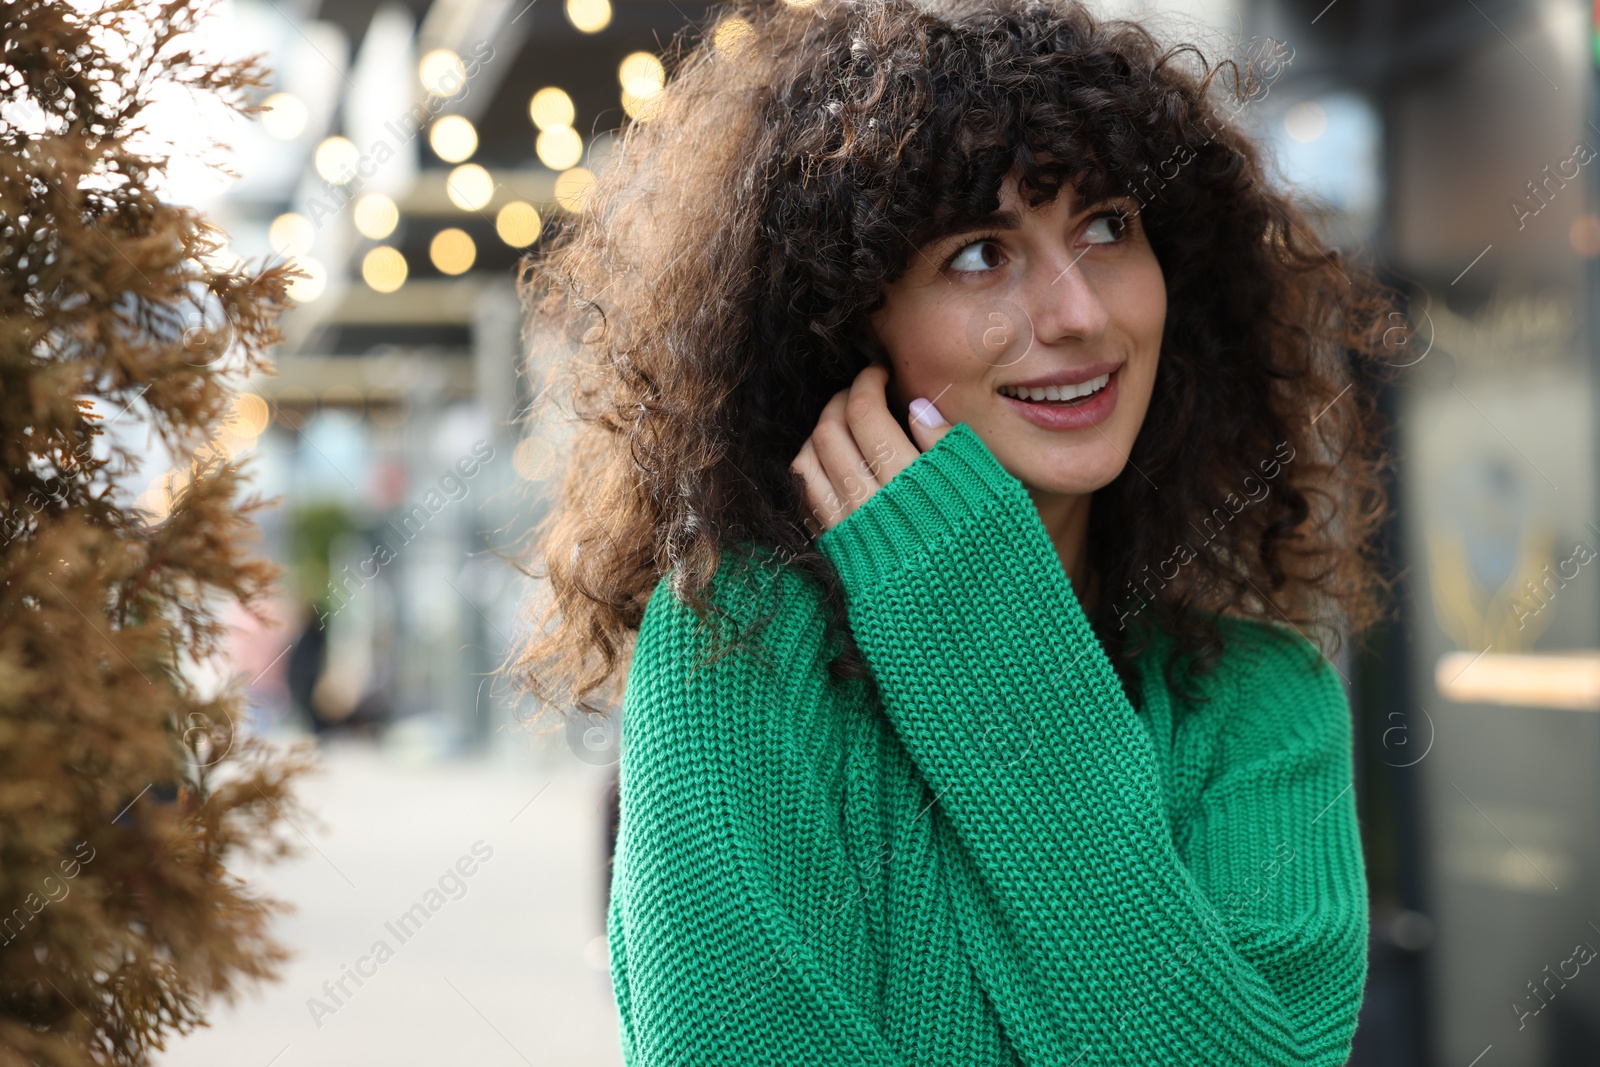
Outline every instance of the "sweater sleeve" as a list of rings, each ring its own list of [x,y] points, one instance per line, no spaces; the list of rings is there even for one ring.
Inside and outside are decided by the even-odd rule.
[[[1352,784],[1348,706],[1340,681],[1307,640],[1286,630],[1268,642],[1265,624],[1238,625],[1230,699],[1213,701],[1222,716],[1219,763],[1185,826],[1167,826],[1154,751],[1078,601],[1028,492],[964,422],[818,539],[844,582],[852,631],[872,669],[886,713],[936,797],[935,814],[962,929],[980,976],[1024,1062],[1036,1065],[1335,1067],[1348,1058],[1366,975],[1367,899]]]
[[[743,1067],[856,1064],[898,1067],[902,1062],[874,1024],[867,916],[839,821],[846,738],[836,704],[826,696],[821,614],[794,582],[725,556],[712,594],[741,628],[771,612],[759,649],[750,645],[706,663],[714,643],[699,632],[699,619],[672,592],[669,572],[653,593],[642,619],[624,698],[620,774],[621,812],[607,925],[626,1067],[727,1064]]]

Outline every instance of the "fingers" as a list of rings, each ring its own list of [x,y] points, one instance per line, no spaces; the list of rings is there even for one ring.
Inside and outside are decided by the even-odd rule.
[[[804,520],[807,530],[813,538],[819,536],[843,517],[843,505],[827,476],[813,448],[812,441],[808,438],[791,465],[791,469],[801,476],[805,485],[805,503],[808,514]]]
[[[846,406],[846,420],[858,448],[880,484],[885,484],[914,460],[919,453],[917,446],[907,435],[889,408],[886,389],[890,371],[884,366],[874,363],[863,369],[856,377],[848,391]]]
[[[908,414],[908,421],[912,435],[921,451],[926,452],[953,428],[938,410],[933,403],[925,398],[917,398],[911,402]]]
[[[875,463],[869,461],[862,443],[857,441],[857,431],[852,421],[860,415],[852,409],[852,390],[841,390],[825,406],[811,438],[816,453],[834,488],[845,501],[849,511],[865,502],[881,485]]]
[[[849,388],[839,391],[826,404],[813,431],[790,466],[801,477],[805,487],[805,501],[811,517],[805,522],[814,537],[837,524],[862,504],[951,428],[932,412],[924,413],[924,421],[910,420],[915,441],[908,437],[889,409],[886,388],[890,372],[880,364],[871,364],[859,373]]]
[[[867,499],[880,487],[876,474],[856,443],[847,420],[848,390],[841,390],[826,405],[803,452],[807,453],[812,476],[808,481],[808,503],[813,518],[825,529],[835,525]]]

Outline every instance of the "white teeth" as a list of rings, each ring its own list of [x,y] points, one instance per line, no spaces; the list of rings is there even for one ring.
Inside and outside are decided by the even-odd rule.
[[[1002,386],[999,391],[1004,395],[1035,401],[1053,400],[1057,401],[1070,400],[1089,395],[1098,391],[1108,383],[1111,374],[1106,374],[1077,385],[1050,386],[1029,388],[1021,388],[1013,386]]]

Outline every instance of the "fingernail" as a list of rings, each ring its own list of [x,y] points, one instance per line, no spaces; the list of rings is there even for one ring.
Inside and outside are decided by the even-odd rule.
[[[909,406],[909,414],[911,419],[931,428],[936,428],[946,424],[946,420],[932,402],[920,397],[913,400]]]

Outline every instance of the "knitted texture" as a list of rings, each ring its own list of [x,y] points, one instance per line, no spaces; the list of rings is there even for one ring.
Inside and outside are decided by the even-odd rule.
[[[1031,1065],[1149,1067],[1332,1067],[1347,1061],[1366,979],[1369,906],[1353,789],[1350,712],[1340,677],[1302,635],[1274,624],[1224,617],[1227,651],[1192,704],[1165,688],[1159,661],[1171,639],[1161,634],[1139,659],[1140,708],[1132,706],[1083,610],[1029,495],[963,422],[818,540],[843,579],[850,625],[877,685],[829,682],[822,601],[813,583],[767,557],[752,563],[726,554],[711,594],[742,625],[770,616],[756,645],[701,663],[717,645],[663,579],[646,607],[626,687],[621,730],[620,821],[607,926],[624,1064],[630,1065]]]

